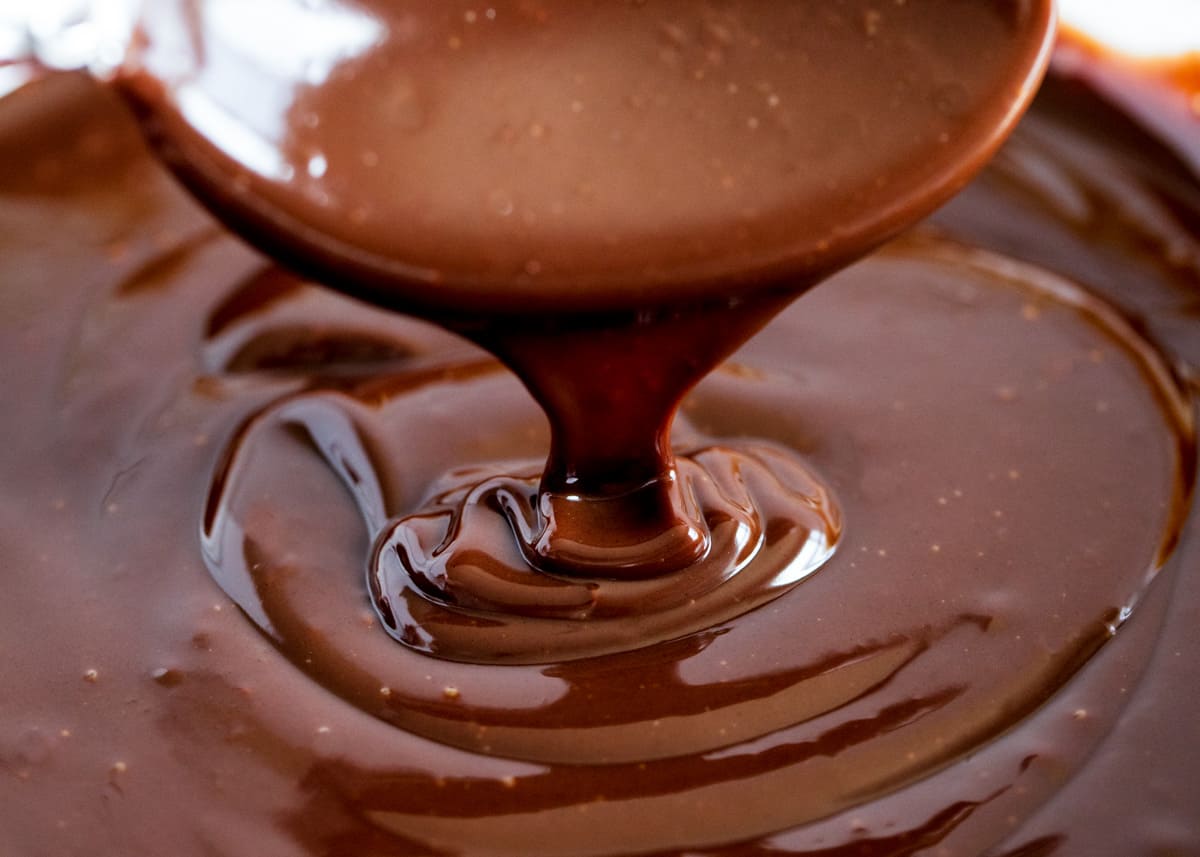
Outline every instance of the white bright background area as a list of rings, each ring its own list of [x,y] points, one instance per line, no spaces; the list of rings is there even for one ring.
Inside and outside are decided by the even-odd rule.
[[[1200,0],[1059,0],[1060,13],[1065,22],[1102,43],[1130,55],[1141,57],[1172,57],[1200,51]]]

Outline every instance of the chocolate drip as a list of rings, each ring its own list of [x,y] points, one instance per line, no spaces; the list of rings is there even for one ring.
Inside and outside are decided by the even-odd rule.
[[[1181,156],[1082,85],[1059,79],[997,163],[923,235],[894,244],[803,298],[693,387],[716,349],[679,371],[679,411],[667,450],[679,480],[719,488],[690,511],[719,546],[722,531],[759,531],[763,547],[735,576],[723,562],[624,578],[530,571],[504,511],[457,502],[486,482],[519,520],[531,521],[554,428],[541,409],[564,375],[524,385],[487,354],[443,331],[353,302],[263,262],[189,202],[149,158],[121,109],[90,83],[59,77],[0,103],[0,415],[3,695],[0,699],[0,853],[331,855],[895,854],[1114,855],[1196,852],[1200,838],[1190,790],[1196,776],[1197,518],[1190,505],[1195,469],[1197,179]],[[418,610],[424,645],[398,646],[382,629],[365,560],[408,520],[433,513],[476,515],[497,538],[472,540],[500,567],[454,563],[445,588],[387,585]],[[504,324],[586,351],[566,310],[553,325],[541,311]],[[771,290],[747,289],[739,336],[773,312]],[[787,559],[824,544],[799,584]],[[479,342],[491,336],[480,319],[450,323]],[[1084,67],[1122,93],[1123,81],[1089,59]],[[673,320],[670,299],[654,307],[651,324]],[[540,369],[544,350],[504,360]],[[714,309],[706,336],[721,335],[723,314]],[[695,301],[696,318],[729,301]]]
[[[328,37],[299,45],[308,58],[287,62],[244,45],[218,7],[197,6],[193,15],[146,14],[136,49],[116,80],[138,109],[150,137],[192,190],[229,223],[289,264],[353,295],[439,321],[483,346],[516,372],[550,420],[550,452],[535,495],[520,483],[486,480],[395,524],[374,551],[370,586],[381,617],[398,639],[439,652],[400,611],[405,590],[445,604],[488,612],[537,612],[553,581],[526,582],[522,566],[581,581],[563,604],[579,618],[591,615],[587,581],[661,578],[699,564],[718,565],[717,579],[731,578],[753,559],[768,527],[740,484],[739,459],[708,454],[732,479],[712,491],[699,486],[720,480],[675,462],[670,427],[683,396],[797,295],[932,209],[979,169],[1019,115],[1044,64],[1051,17],[1050,3],[878,8],[868,2],[817,5],[739,2],[630,4],[500,3],[479,11],[426,3],[335,3],[287,20],[329,25]],[[810,522],[800,503],[786,525],[833,548],[840,524],[830,503]],[[496,561],[505,551],[484,520],[504,515],[524,561]]]

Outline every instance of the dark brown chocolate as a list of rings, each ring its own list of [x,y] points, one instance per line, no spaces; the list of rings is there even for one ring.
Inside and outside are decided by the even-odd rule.
[[[721,446],[760,461],[782,451],[801,458],[835,494],[847,528],[825,568],[758,609],[653,645],[631,625],[628,646],[595,659],[516,657],[506,666],[435,659],[397,645],[380,630],[362,568],[373,514],[407,515],[458,484],[444,474],[460,466],[536,477],[550,434],[536,402],[487,355],[436,329],[353,303],[271,266],[216,226],[164,177],[118,105],[87,83],[59,77],[0,103],[0,407],[4,589],[0,615],[5,692],[0,698],[0,854],[349,855],[497,854],[1128,855],[1200,852],[1192,785],[1200,768],[1193,699],[1200,682],[1200,566],[1190,492],[1194,470],[1192,382],[1181,383],[1154,339],[1196,374],[1200,183],[1187,160],[1080,84],[1057,79],[997,163],[929,228],[841,274],[787,311],[686,398],[673,444],[696,459]],[[664,581],[611,581],[649,624],[675,593]],[[480,632],[534,639],[573,608],[569,586],[547,612]],[[621,637],[621,601],[586,628]],[[428,601],[446,633],[475,633]],[[510,618],[521,591],[488,590]],[[215,586],[201,552],[214,567],[245,571]],[[769,539],[786,542],[789,529],[767,520]]]
[[[143,110],[148,130],[190,188],[249,238],[329,285],[405,312],[462,321],[605,308],[621,311],[742,297],[763,290],[795,294],[897,232],[959,190],[1003,140],[1037,86],[1051,45],[1053,10],[1049,0],[777,2],[773,0],[614,2],[503,0],[482,7],[460,0],[330,0],[271,7],[276,20],[220,3],[198,4],[190,15],[172,4],[146,10],[138,42],[116,80]],[[279,40],[255,39],[255,26],[273,26]]]
[[[1050,2],[964,4],[937,0],[882,9],[872,0],[818,4],[728,0],[717,3],[602,4],[503,2],[481,11],[464,4],[340,2],[280,14],[274,25],[311,29],[290,54],[244,36],[248,15],[230,15],[221,5],[147,11],[134,50],[115,80],[138,108],[148,134],[190,188],[226,220],[287,264],[351,294],[440,321],[489,350],[514,371],[546,412],[551,428],[549,457],[539,479],[509,480],[503,465],[459,479],[431,505],[392,522],[383,497],[358,497],[372,539],[372,600],[393,637],[422,650],[462,660],[556,659],[568,653],[544,642],[451,641],[430,626],[429,602],[453,612],[453,624],[492,627],[509,616],[555,614],[574,658],[627,648],[632,631],[614,628],[593,642],[583,625],[646,601],[645,586],[618,595],[608,583],[673,579],[657,629],[641,623],[645,644],[682,635],[757,606],[814,571],[835,547],[841,527],[837,505],[799,463],[721,448],[676,461],[669,433],[683,395],[794,297],[934,208],[980,168],[1019,116],[1043,70],[1053,27]],[[232,595],[243,575],[216,558],[213,571]],[[715,590],[747,569],[758,581],[721,594]],[[219,495],[205,540],[222,540]],[[365,457],[345,476],[356,491]],[[345,442],[331,439],[333,466]]]

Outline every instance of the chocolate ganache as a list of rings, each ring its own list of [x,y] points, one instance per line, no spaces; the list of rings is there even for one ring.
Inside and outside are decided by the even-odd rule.
[[[291,14],[334,33],[287,53],[246,37],[246,10],[214,1],[185,14],[174,3],[148,9],[117,82],[139,108],[147,131],[184,181],[224,219],[291,266],[377,304],[431,317],[482,345],[513,369],[545,411],[552,431],[546,466],[505,461],[450,474],[419,509],[393,521],[395,504],[350,424],[311,437],[346,482],[374,539],[369,583],[379,616],[396,639],[419,650],[464,662],[539,663],[598,656],[703,630],[776,597],[823,565],[841,537],[840,513],[829,493],[786,449],[694,443],[677,460],[671,442],[672,419],[685,393],[796,295],[929,211],[979,168],[1020,114],[1044,65],[1052,27],[1051,3],[930,1],[880,11],[873,2],[738,3],[499,3],[484,10],[420,2],[295,5]],[[236,452],[218,477],[205,526],[205,553],[221,585],[265,626],[244,541],[251,538],[232,498],[243,461]]]
[[[579,566],[508,577],[526,555],[508,528],[527,514],[551,437],[542,404],[486,354],[437,329],[342,298],[249,252],[166,182],[119,106],[89,83],[57,77],[0,103],[0,365],[5,365],[2,537],[6,569],[0,640],[8,691],[0,702],[0,854],[179,854],[1187,854],[1200,852],[1196,813],[1185,794],[1200,765],[1186,697],[1196,685],[1195,522],[1188,509],[1194,466],[1191,392],[1150,336],[1194,366],[1198,191],[1193,149],[1174,152],[1079,84],[1057,79],[998,163],[936,222],[842,273],[782,314],[727,362],[714,348],[672,380],[684,405],[671,435],[680,479],[708,510],[708,533],[762,527],[761,550],[814,555],[797,578],[732,574],[706,590],[690,564],[595,579]],[[641,320],[654,334],[629,340],[615,285],[595,280],[595,305],[558,313],[524,265],[516,316],[486,305],[474,319],[449,310],[476,300],[469,292],[415,307],[522,366],[617,358],[591,395],[644,366],[651,342],[725,339],[727,352],[813,281],[772,289],[775,274],[716,283],[694,313],[670,310],[676,285],[648,278],[636,289],[670,297]],[[418,587],[402,596],[437,640],[391,640],[374,611],[389,565],[363,579],[363,558],[395,545],[392,522],[419,520],[439,536],[456,509],[474,510],[488,556],[463,559],[465,606]],[[523,363],[496,341],[536,341],[538,353]],[[765,585],[771,598],[722,614],[722,600],[756,599]],[[866,40],[888,20],[854,15]],[[508,571],[488,565],[499,544],[508,543]],[[289,266],[330,273],[310,259],[284,254]]]

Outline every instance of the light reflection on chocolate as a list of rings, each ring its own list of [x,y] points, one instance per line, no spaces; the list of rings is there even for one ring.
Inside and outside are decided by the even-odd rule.
[[[436,660],[395,645],[371,611],[362,566],[371,533],[328,456],[277,423],[297,403],[353,427],[370,455],[351,483],[374,474],[389,515],[417,508],[449,468],[504,460],[535,461],[547,444],[546,426],[525,391],[484,356],[438,331],[361,307],[263,266],[167,183],[116,106],[87,84],[59,78],[0,105],[0,364],[17,370],[3,386],[5,599],[0,608],[0,653],[16,653],[0,715],[0,851],[176,854],[672,853],[904,855],[942,847],[961,854],[1045,855],[1196,851],[1200,834],[1187,794],[1199,762],[1187,695],[1196,682],[1196,517],[1187,515],[1193,469],[1192,402],[1165,359],[1116,314],[1039,269],[1081,281],[1130,312],[1194,372],[1198,181],[1136,126],[1069,81],[1056,80],[1000,162],[935,222],[941,236],[906,240],[843,274],[784,314],[686,399],[674,440],[681,451],[752,437],[801,454],[837,494],[848,527],[828,566],[780,598],[711,629],[598,659],[496,667]],[[227,502],[244,504],[257,588],[235,609],[205,572],[198,546],[207,482],[229,450],[248,456]],[[1139,788],[1143,753],[1155,754],[1158,793]],[[237,433],[258,414],[269,429],[252,445]],[[964,248],[978,243],[1038,269]]]

